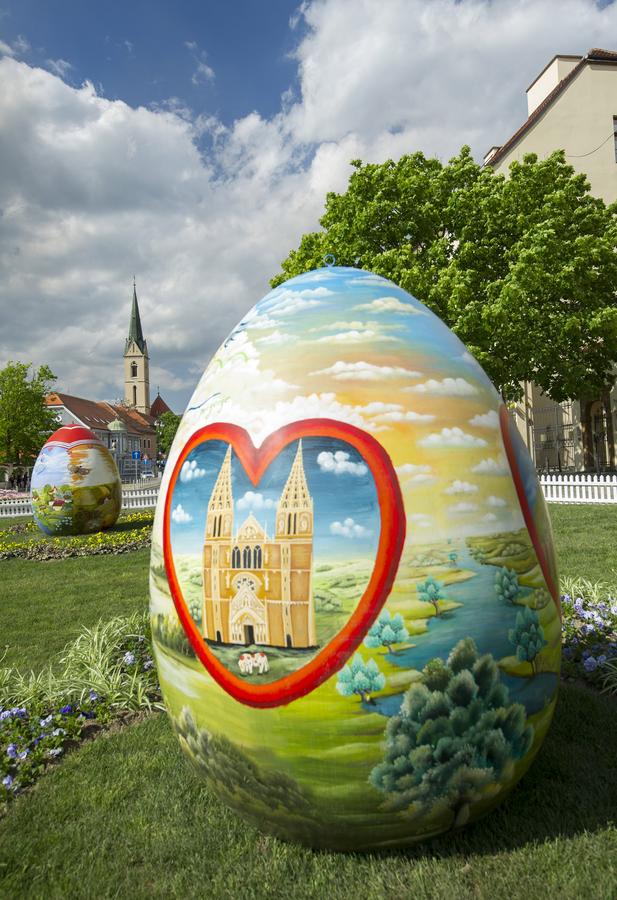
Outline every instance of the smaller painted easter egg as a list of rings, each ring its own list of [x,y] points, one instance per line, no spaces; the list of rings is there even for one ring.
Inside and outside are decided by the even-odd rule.
[[[91,430],[78,424],[64,425],[50,436],[39,453],[32,473],[31,498],[34,519],[41,530],[49,536],[92,533],[111,526],[116,522],[121,509],[122,497],[121,483],[117,467],[110,452]]]

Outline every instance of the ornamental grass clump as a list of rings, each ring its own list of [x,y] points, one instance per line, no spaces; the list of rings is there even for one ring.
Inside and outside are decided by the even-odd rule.
[[[83,631],[44,672],[25,674],[14,668],[0,668],[0,801],[6,800],[35,780],[48,764],[81,739],[86,721],[90,719],[96,724],[105,724],[131,711],[162,709],[160,690],[152,656],[148,616],[144,613],[125,618],[118,617]]]
[[[562,612],[562,651],[563,673],[567,677],[581,678],[612,693],[617,693],[617,588],[599,582],[593,583],[585,579],[564,579],[561,584],[565,592],[561,596]]]

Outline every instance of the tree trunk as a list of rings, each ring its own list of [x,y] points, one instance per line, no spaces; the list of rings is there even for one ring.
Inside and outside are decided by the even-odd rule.
[[[592,471],[595,465],[595,460],[592,423],[591,418],[591,407],[593,401],[581,398],[580,401],[582,442],[583,446],[583,465],[585,470]]]
[[[615,444],[615,435],[614,431],[611,404],[610,387],[603,392],[602,398],[605,412],[607,439],[607,460],[608,468],[613,468],[617,467],[617,458]]]
[[[431,600],[431,602],[434,607],[436,616],[438,616],[441,614],[437,600]]]

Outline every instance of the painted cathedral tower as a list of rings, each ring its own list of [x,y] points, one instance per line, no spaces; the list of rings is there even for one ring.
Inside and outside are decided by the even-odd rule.
[[[124,404],[148,415],[150,411],[149,386],[149,360],[147,343],[143,335],[136,292],[136,286],[134,281],[131,316],[128,336],[125,343],[124,360],[125,375],[124,386]]]
[[[203,557],[203,581],[204,589],[203,634],[207,640],[218,643],[249,645],[254,644],[293,648],[315,647],[316,643],[314,606],[312,592],[313,522],[313,501],[309,492],[303,465],[302,441],[299,441],[294,462],[277,506],[275,536],[270,538],[251,512],[234,534],[234,511],[231,468],[232,450],[228,448],[210,497],[207,513]]]

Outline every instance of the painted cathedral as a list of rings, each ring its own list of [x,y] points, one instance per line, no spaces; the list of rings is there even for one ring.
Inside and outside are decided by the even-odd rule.
[[[203,558],[204,609],[202,621],[204,638],[215,643],[247,645],[254,644],[292,648],[308,648],[316,645],[314,606],[312,592],[313,522],[313,500],[309,493],[303,463],[301,439],[288,478],[277,505],[274,538],[270,538],[251,512],[234,535],[234,504],[232,490],[232,448],[228,449],[210,497],[207,513]]]

